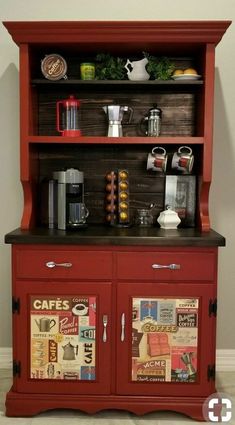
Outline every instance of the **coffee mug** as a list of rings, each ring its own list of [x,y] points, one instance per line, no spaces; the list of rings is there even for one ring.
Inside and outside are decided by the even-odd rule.
[[[163,147],[159,146],[153,148],[151,153],[148,154],[147,163],[147,170],[150,170],[160,172],[164,172],[166,171],[167,161],[167,156],[166,151]]]
[[[72,311],[74,315],[83,316],[87,314],[88,310],[88,306],[86,306],[86,305],[82,303],[80,303],[76,304],[73,308]]]
[[[186,146],[181,146],[178,150],[178,151],[174,153],[172,160],[172,168],[175,170],[180,171],[184,173],[190,173],[192,170],[193,165],[194,161],[194,157],[192,153],[192,149],[190,147]]]

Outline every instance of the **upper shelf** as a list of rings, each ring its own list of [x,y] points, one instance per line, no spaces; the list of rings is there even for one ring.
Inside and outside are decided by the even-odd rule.
[[[56,81],[52,81],[45,79],[32,79],[31,82],[34,85],[58,85],[56,84],[63,85],[102,85],[125,85],[129,86],[134,85],[142,85],[146,86],[153,85],[153,86],[158,85],[174,86],[183,85],[203,85],[203,80],[196,80],[192,79],[184,80],[153,80],[141,81],[119,80],[92,80],[70,79],[63,79]]]

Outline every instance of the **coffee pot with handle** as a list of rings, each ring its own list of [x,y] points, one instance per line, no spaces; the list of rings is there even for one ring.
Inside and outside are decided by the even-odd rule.
[[[62,347],[64,351],[63,356],[63,360],[75,360],[78,353],[78,345],[74,346],[69,341],[66,345],[62,346]]]
[[[43,317],[39,319],[40,320],[35,319],[35,322],[38,327],[39,331],[42,332],[50,332],[51,329],[56,325],[56,321],[54,319],[50,319],[46,317]]]
[[[106,114],[108,118],[109,125],[108,126],[108,132],[107,136],[110,137],[122,137],[123,135],[122,126],[122,122],[125,111],[129,113],[129,118],[127,122],[128,124],[131,122],[133,113],[133,109],[132,108],[128,106],[114,105],[105,105],[107,106],[103,106],[103,109]]]

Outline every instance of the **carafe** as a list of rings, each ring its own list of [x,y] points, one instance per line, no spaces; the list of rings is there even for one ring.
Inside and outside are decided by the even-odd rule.
[[[141,120],[140,125],[140,129],[141,133],[147,136],[152,137],[157,137],[160,135],[161,129],[161,121],[162,113],[161,109],[156,106],[154,106],[154,107],[150,109],[145,117]]]
[[[70,95],[68,99],[63,100],[57,102],[57,131],[63,136],[81,136],[81,131],[79,127],[79,115],[78,117],[79,112],[80,100],[75,99],[74,95]]]

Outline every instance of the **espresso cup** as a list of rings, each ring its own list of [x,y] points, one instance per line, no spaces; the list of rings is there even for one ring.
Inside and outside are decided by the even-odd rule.
[[[186,146],[181,146],[178,150],[178,151],[174,153],[172,160],[172,169],[179,171],[183,173],[191,173],[193,166],[194,161],[194,157],[192,153],[192,149],[190,147]]]
[[[162,147],[158,146],[154,148],[153,148],[151,153],[148,154],[147,163],[147,170],[150,170],[160,172],[164,172],[166,171],[167,161],[167,157],[166,150]]]
[[[82,303],[79,303],[75,305],[72,310],[73,314],[81,316],[86,315],[88,312],[88,306],[86,306],[86,305]]]

